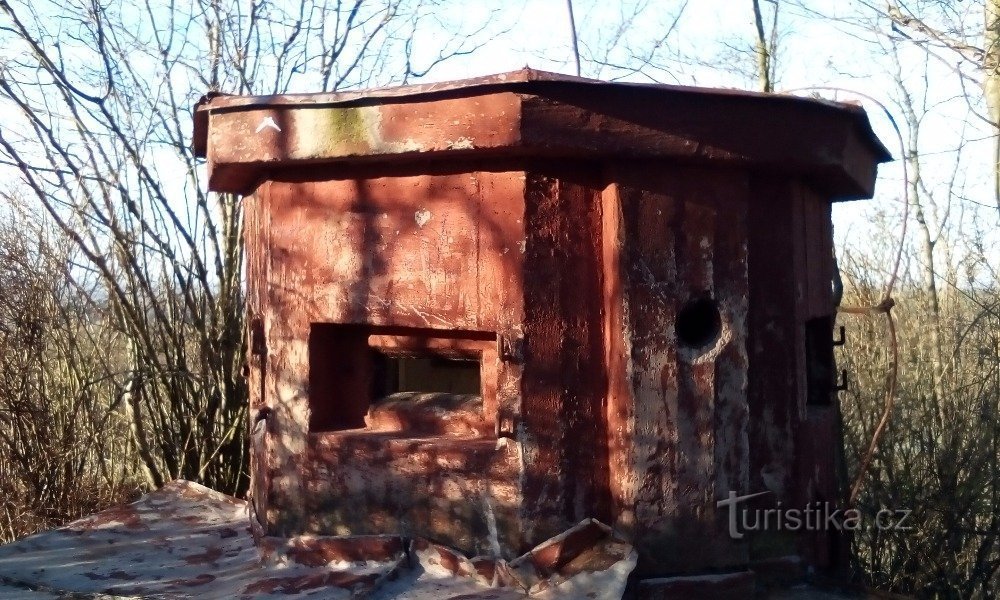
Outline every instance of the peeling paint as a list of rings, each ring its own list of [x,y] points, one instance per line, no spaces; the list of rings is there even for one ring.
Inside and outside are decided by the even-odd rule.
[[[431,213],[425,209],[420,209],[415,213],[414,218],[417,226],[422,228],[431,218]]]

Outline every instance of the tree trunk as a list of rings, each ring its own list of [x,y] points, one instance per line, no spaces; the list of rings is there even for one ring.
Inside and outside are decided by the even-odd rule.
[[[772,59],[768,39],[765,33],[759,0],[752,0],[756,31],[755,51],[757,59],[757,68],[761,91],[766,92],[773,92],[773,84],[771,76],[771,65]]]
[[[984,51],[983,58],[984,80],[984,91],[989,114],[989,118],[995,128],[1000,127],[1000,0],[984,0]],[[994,195],[998,211],[1000,211],[1000,132],[995,132],[994,138],[993,157]]]
[[[578,37],[575,20],[572,0],[567,0],[567,6],[569,22],[571,33],[571,37],[572,47],[575,64],[575,73],[578,77],[582,75],[581,66],[581,62],[578,41]]]

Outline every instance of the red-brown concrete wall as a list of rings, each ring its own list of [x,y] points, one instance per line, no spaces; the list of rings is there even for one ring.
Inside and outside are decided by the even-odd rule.
[[[265,457],[255,457],[255,491],[269,533],[336,532],[331,521],[309,513],[319,505],[311,496],[330,489],[328,483],[315,481],[327,472],[315,465],[324,455],[317,449],[331,445],[322,439],[336,434],[309,433],[309,336],[312,323],[355,323],[435,329],[501,332],[504,336],[521,327],[520,263],[523,251],[524,175],[518,172],[469,172],[364,178],[358,168],[344,174],[330,168],[321,181],[308,181],[291,172],[264,183],[246,203],[248,290],[250,310],[262,318],[267,350],[266,360],[251,363],[252,376],[264,379],[252,403],[273,409]],[[372,489],[425,484],[421,469],[432,469],[432,462],[395,473],[397,482],[375,481],[379,477],[393,478],[393,461],[385,460],[385,471],[358,469],[355,475],[368,479]],[[514,405],[520,382],[501,362],[499,401]],[[490,453],[500,471],[510,471],[515,452],[503,447]],[[518,504],[507,487],[497,493],[496,503]],[[471,481],[474,488],[487,478],[490,469],[484,468]],[[482,443],[470,450],[482,464]],[[448,475],[447,460],[442,459],[441,477]],[[373,513],[380,509],[373,500],[368,502]],[[411,490],[399,489],[397,496],[405,496]],[[327,454],[331,465],[339,459]]]
[[[808,370],[806,344],[806,324],[812,319],[832,318],[835,311],[831,284],[834,272],[832,224],[829,201],[798,182],[758,175],[752,179],[750,218],[750,309],[749,332],[750,373],[748,400],[750,404],[751,492],[771,491],[770,505],[779,500],[787,507],[804,508],[811,502],[828,502],[837,506],[843,499],[837,461],[840,439],[837,397],[832,389],[827,393],[828,406],[807,405]],[[770,532],[762,535],[770,539],[755,546],[764,552],[754,558],[801,553],[818,567],[843,568],[848,541],[836,532],[806,532],[800,536]],[[819,334],[833,341],[832,320],[830,330]]]
[[[269,424],[264,417],[273,402],[268,402],[265,384],[267,359],[265,342],[264,315],[267,308],[267,285],[268,271],[267,212],[262,194],[243,197],[243,222],[245,249],[246,316],[248,344],[246,362],[246,374],[248,379],[250,448],[251,480],[249,494],[252,525],[256,536],[265,533],[269,503],[268,502],[273,460],[269,458],[272,432],[267,431]]]
[[[745,564],[751,557],[746,543],[729,539],[725,513],[714,507],[729,492],[771,491],[787,502],[834,498],[833,463],[821,440],[835,439],[831,407],[806,407],[803,325],[810,318],[829,314],[832,236],[827,202],[796,182],[739,171],[637,161],[607,165],[536,160],[494,172],[468,165],[398,167],[395,173],[326,167],[322,177],[304,172],[278,174],[245,200],[249,311],[263,323],[266,356],[251,355],[252,406],[273,408],[267,436],[254,437],[254,495],[266,530],[272,534],[400,532],[429,536],[465,550],[513,556],[588,516],[608,521],[638,544],[641,574],[666,574]],[[420,445],[399,436],[378,437],[309,432],[309,333],[311,323],[343,323],[489,333],[498,336],[495,412],[500,431],[518,443],[450,440]],[[719,336],[702,348],[679,345],[674,323],[688,300],[714,299],[721,317]],[[806,540],[805,553],[829,562],[830,539]]]
[[[618,527],[632,534],[640,554],[639,572],[647,574],[689,571],[745,563],[746,551],[727,537],[725,516],[714,505],[730,491],[746,490],[748,475],[745,326],[747,313],[747,177],[739,171],[718,171],[633,163],[616,167],[612,178],[619,182],[604,205],[619,211],[608,228],[617,235],[605,254],[612,258],[618,245],[618,276],[606,288],[609,337],[621,344],[611,350],[610,360],[624,369],[612,375],[608,407],[611,436],[611,481]],[[683,348],[678,342],[674,325],[679,312],[689,300],[708,297],[716,301],[721,319],[719,335],[700,348]]]
[[[272,531],[354,532],[394,531],[402,527],[400,498],[432,495],[466,478],[461,493],[436,508],[421,505],[407,523],[464,549],[482,549],[457,532],[462,525],[482,530],[467,513],[483,514],[473,490],[487,479],[504,553],[512,556],[590,516],[610,520],[605,399],[606,386],[601,291],[602,185],[599,166],[543,163],[527,166],[525,171],[422,175],[351,180],[297,181],[295,176],[263,184],[247,208],[266,206],[258,232],[247,237],[270,251],[270,261],[255,262],[260,249],[248,252],[249,280],[267,279],[269,294],[259,301],[266,321],[268,354],[263,397],[275,408],[267,463],[271,468],[255,488],[271,509],[266,522]],[[369,456],[364,441],[349,441],[346,435],[307,433],[308,331],[315,321],[495,332],[511,355],[497,360],[496,409],[501,430],[518,441],[488,453],[480,443],[465,457],[474,470],[453,461],[409,463],[404,458],[416,449],[397,442]],[[453,515],[452,525],[442,527],[434,511]],[[459,446],[449,441],[447,455],[454,457]],[[345,498],[334,507],[328,500],[338,493]],[[423,456],[435,455],[434,448],[423,448]]]
[[[610,519],[610,499],[608,489],[607,435],[604,405],[607,383],[601,319],[601,269],[602,209],[600,200],[602,187],[600,164],[538,164],[528,172],[526,194],[526,245],[524,278],[525,334],[525,362],[522,381],[521,443],[524,456],[524,510],[529,539],[538,542],[557,534],[585,518]]]
[[[839,475],[840,429],[836,393],[831,389],[826,396],[829,405],[807,405],[808,372],[805,327],[811,319],[831,318],[835,312],[831,285],[835,266],[830,202],[797,181],[757,175],[752,180],[750,219],[750,311],[749,330],[750,376],[748,394],[750,408],[751,492],[771,491],[771,505],[780,500],[786,506],[800,508],[814,502],[839,503],[843,498]],[[801,553],[818,567],[844,568],[848,540],[834,532],[811,532],[799,537],[770,533],[768,542],[757,544],[766,554],[754,558]],[[832,320],[830,330],[819,334],[833,341]]]

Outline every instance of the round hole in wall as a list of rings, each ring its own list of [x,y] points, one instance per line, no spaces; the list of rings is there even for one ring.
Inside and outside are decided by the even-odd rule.
[[[682,346],[690,348],[699,348],[707,345],[717,339],[721,331],[721,316],[716,302],[709,298],[696,298],[687,302],[678,313],[675,325],[675,331],[679,342]]]

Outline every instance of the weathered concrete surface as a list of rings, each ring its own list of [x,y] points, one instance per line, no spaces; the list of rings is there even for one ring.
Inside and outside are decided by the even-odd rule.
[[[408,541],[396,536],[262,538],[257,548],[247,528],[247,504],[189,482],[176,481],[130,505],[113,508],[53,530],[0,547],[0,598],[189,598],[210,599],[300,597],[423,600],[447,598],[486,599],[530,597],[571,600],[585,597],[612,600],[619,599],[635,562],[635,552],[598,522],[585,522],[511,563],[484,557],[469,559],[457,551],[419,539]]]
[[[132,504],[114,508],[74,522],[62,528],[38,534],[0,548],[0,573],[11,582],[55,593],[107,594],[119,597],[223,598],[300,596],[304,597],[351,598],[353,593],[374,589],[379,582],[396,572],[402,552],[382,562],[351,562],[332,558],[319,569],[285,557],[262,561],[248,531],[246,503],[189,482],[175,481]]]
[[[613,456],[611,487],[615,490],[619,526],[631,532],[640,552],[640,570],[643,574],[682,572],[696,564],[704,568],[723,568],[747,563],[747,547],[728,538],[724,515],[718,514],[714,504],[732,490],[744,490],[748,484],[748,432],[746,326],[748,297],[746,219],[748,199],[746,173],[724,173],[661,167],[652,176],[647,164],[621,166],[616,173],[616,192],[620,213],[620,320],[611,324],[628,354],[617,392],[610,400],[612,447],[621,449]],[[701,340],[685,344],[677,329],[684,326],[683,308],[702,305],[717,313],[718,324]]]
[[[537,540],[523,541],[518,484],[522,460],[516,445],[497,444],[496,423],[519,411],[519,365],[499,359],[499,340],[521,327],[520,265],[524,249],[523,172],[420,175],[347,180],[330,171],[322,181],[303,181],[297,176],[268,183],[247,201],[248,269],[248,310],[261,323],[262,351],[250,357],[252,411],[270,414],[255,441],[254,502],[262,532],[278,535],[372,533],[421,534],[473,553],[486,548],[511,559]],[[481,361],[482,399],[477,409],[448,413],[434,425],[432,411],[390,410],[370,403],[376,353],[412,353],[420,349],[440,355],[469,352]],[[393,421],[415,425],[408,429],[388,426]]]
[[[306,484],[306,530],[332,535],[378,534],[393,533],[406,536],[425,536],[473,555],[480,554],[504,557],[504,550],[522,546],[517,483],[519,472],[518,454],[512,444],[499,448],[497,439],[449,437],[413,438],[411,433],[353,431],[312,435],[303,473]]]

